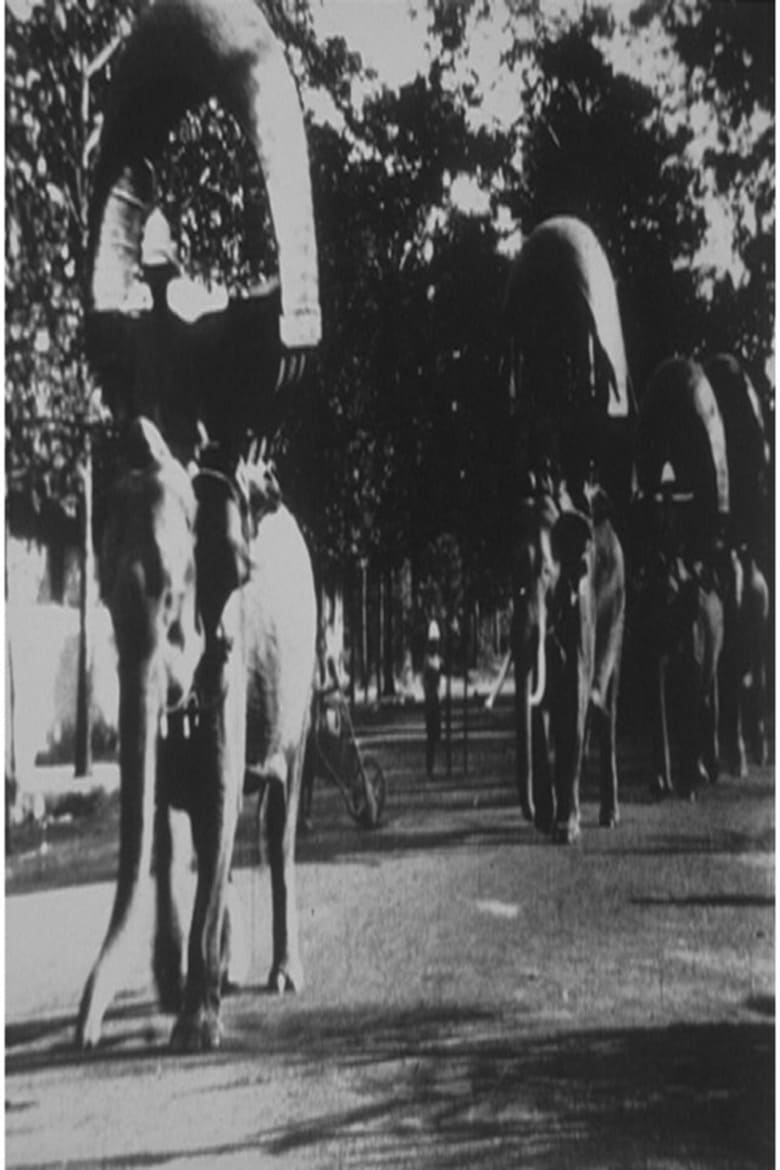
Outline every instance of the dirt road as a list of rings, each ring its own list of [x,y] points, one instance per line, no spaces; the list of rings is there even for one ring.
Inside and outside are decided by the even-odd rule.
[[[574,848],[551,847],[522,821],[511,790],[512,747],[502,735],[486,735],[472,743],[469,774],[422,781],[419,743],[407,741],[397,733],[373,744],[387,770],[392,795],[385,827],[363,835],[349,821],[335,791],[317,790],[314,833],[300,842],[299,895],[307,985],[300,997],[273,998],[260,990],[270,962],[268,872],[257,872],[249,839],[240,842],[235,886],[250,929],[248,985],[226,1003],[224,1047],[209,1058],[171,1057],[166,1048],[171,1021],[156,1012],[143,954],[108,1019],[103,1046],[86,1059],[72,1048],[73,1021],[82,984],[107,922],[112,888],[103,883],[6,899],[6,1157],[8,1166],[397,1167],[741,1167],[774,1165],[774,769],[753,769],[749,781],[723,780],[694,803],[648,801],[640,764],[624,747],[622,824],[615,832],[598,829],[595,791],[586,785],[583,842]]]

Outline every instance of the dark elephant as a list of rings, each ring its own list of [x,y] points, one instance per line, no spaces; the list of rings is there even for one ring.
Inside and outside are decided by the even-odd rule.
[[[316,605],[310,560],[294,518],[269,493],[262,462],[242,463],[231,478],[216,468],[201,469],[192,484],[152,423],[138,419],[129,432],[127,473],[119,480],[110,505],[101,554],[101,586],[113,620],[119,660],[121,810],[118,884],[107,935],[83,992],[76,1035],[83,1048],[98,1043],[103,1016],[120,984],[130,951],[138,944],[140,893],[154,857],[157,911],[153,966],[163,1008],[179,1013],[171,1042],[190,1051],[219,1045],[221,985],[225,975],[229,929],[226,901],[232,850],[246,770],[253,781],[267,784],[267,824],[272,891],[273,961],[269,981],[277,989],[301,987],[302,971],[298,949],[294,857],[296,823],[315,656]],[[172,890],[171,808],[189,813],[198,872],[184,983],[181,931]]]
[[[613,827],[619,819],[616,755],[616,721],[625,609],[625,575],[622,549],[600,492],[591,501],[591,516],[574,510],[564,511],[550,490],[532,482],[530,491],[521,502],[514,551],[514,587],[513,650],[516,686],[517,778],[520,800],[526,817],[560,841],[573,842],[580,834],[580,780],[589,718],[598,737],[601,755],[600,825]],[[554,769],[549,757],[554,747]]]
[[[604,490],[605,482],[614,501],[626,490],[630,468],[630,448],[624,428],[630,424],[632,401],[615,287],[606,256],[592,231],[578,219],[562,216],[543,221],[527,238],[510,274],[505,301],[505,321],[510,361],[510,396],[515,426],[513,497],[517,502],[514,536],[514,651],[516,684],[517,780],[524,813],[560,840],[573,841],[580,833],[579,788],[589,712],[602,746],[600,823],[618,823],[615,723],[625,604],[623,553]],[[554,748],[554,776],[550,769],[550,749]]]
[[[649,707],[652,731],[654,787],[659,796],[679,791],[680,795],[692,798],[700,781],[715,781],[719,765],[718,716],[718,666],[723,646],[724,632],[723,604],[713,581],[690,569],[682,557],[660,558],[644,578],[635,605],[635,621],[649,685]],[[673,782],[671,743],[678,742],[678,785]]]
[[[590,227],[574,217],[558,216],[541,222],[528,236],[510,272],[504,306],[510,370],[510,400],[515,423],[515,458],[518,471],[539,470],[548,463],[567,483],[569,492],[583,508],[582,487],[594,474],[620,512],[627,503],[631,455],[630,431],[634,408],[615,286],[607,257]]]
[[[729,505],[729,484],[722,422],[714,394],[700,364],[676,357],[661,364],[651,378],[640,405],[635,452],[636,497],[632,522],[637,586],[633,622],[638,646],[643,649],[643,672],[649,684],[655,790],[662,794],[679,788],[683,795],[692,796],[700,779],[715,780],[718,770],[718,668],[724,640],[724,615],[716,572]],[[674,785],[670,739],[670,709],[674,709],[679,746],[679,784]],[[669,703],[668,691],[674,691],[675,703]]]
[[[769,535],[768,505],[769,455],[761,407],[755,390],[743,366],[732,355],[717,355],[704,365],[723,420],[729,478],[729,520],[719,578],[725,613],[724,644],[720,670],[721,721],[724,755],[735,775],[746,776],[745,727],[752,757],[757,763],[765,763],[767,750],[765,724],[767,654],[769,645],[769,588],[760,564],[767,554]]]

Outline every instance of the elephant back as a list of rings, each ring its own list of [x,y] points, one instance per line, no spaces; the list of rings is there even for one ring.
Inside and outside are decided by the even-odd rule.
[[[555,362],[554,354],[567,353],[577,369],[576,395],[594,395],[610,418],[627,418],[630,408],[630,390],[624,344],[615,285],[605,252],[591,229],[575,217],[559,216],[544,221],[529,234],[510,273],[505,300],[505,320],[513,351],[513,376],[517,384],[516,395],[538,392],[540,380],[544,392],[544,376],[539,380],[539,366]],[[537,385],[526,386],[533,379]]]
[[[275,293],[238,300],[227,311],[206,313],[201,321],[185,322],[168,313],[164,327],[173,333],[167,374],[183,397],[195,397],[203,358],[222,395],[227,381],[239,382],[246,423],[252,422],[292,368],[299,374],[302,364],[285,360],[288,354],[303,354],[319,342],[320,328],[317,255],[307,149],[300,101],[280,44],[260,9],[250,0],[159,0],[145,10],[124,46],[109,91],[101,133],[89,219],[89,287],[88,348],[99,377],[112,383],[115,397],[129,396],[121,365],[151,347],[143,312],[128,309],[128,295],[138,282],[143,232],[154,198],[151,164],[161,156],[169,134],[187,111],[214,97],[235,118],[256,154],[267,191],[276,242],[279,280]],[[240,370],[233,372],[237,353]]]
[[[723,423],[729,479],[729,497],[732,532],[736,540],[754,545],[760,538],[764,517],[768,475],[769,453],[760,402],[749,376],[734,356],[720,353],[705,363],[705,372],[714,392]]]
[[[675,357],[663,362],[652,375],[639,406],[635,447],[635,481],[640,497],[653,498],[673,485],[677,500],[688,497],[693,507],[696,525],[702,538],[715,535],[729,512],[729,480],[724,429],[714,392],[701,366],[693,361]]]

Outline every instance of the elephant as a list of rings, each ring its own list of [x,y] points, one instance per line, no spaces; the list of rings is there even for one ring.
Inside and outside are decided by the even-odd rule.
[[[644,647],[643,672],[649,680],[653,749],[653,788],[660,796],[679,789],[682,795],[693,797],[700,779],[716,780],[719,764],[718,720],[719,716],[718,670],[724,642],[724,608],[718,585],[718,563],[729,512],[729,480],[723,424],[713,390],[700,364],[678,356],[661,363],[651,376],[640,405],[635,448],[635,497],[633,509],[637,594],[633,620],[639,647]],[[680,746],[678,786],[672,779],[667,690],[674,685],[677,691],[675,708]]]
[[[659,797],[676,792],[693,800],[699,782],[717,780],[719,764],[718,721],[719,717],[718,668],[724,641],[724,608],[713,578],[689,568],[681,556],[659,559],[644,579],[636,599],[635,618],[649,684],[654,790]],[[673,783],[669,709],[674,711],[679,750],[678,784]],[[669,689],[674,688],[674,703],[669,701]]]
[[[748,772],[743,724],[748,724],[749,744],[754,762],[765,763],[767,751],[764,717],[766,701],[766,656],[769,643],[769,588],[759,563],[766,552],[769,532],[768,509],[769,453],[759,399],[745,370],[733,355],[719,354],[704,363],[707,377],[713,389],[723,422],[730,489],[729,523],[719,568],[719,578],[724,607],[725,629],[720,671],[721,721],[724,753],[734,774],[744,778]]]
[[[580,833],[579,785],[589,711],[598,728],[602,752],[600,823],[614,826],[618,819],[615,725],[625,608],[625,570],[621,543],[612,516],[621,509],[630,479],[630,445],[626,431],[632,424],[633,401],[615,287],[606,254],[589,226],[572,216],[555,216],[540,223],[527,237],[510,271],[504,303],[504,323],[509,355],[509,396],[515,429],[511,493],[515,502],[513,652],[516,682],[517,780],[524,814],[560,840],[573,841]],[[555,745],[555,782],[550,782],[549,740]]]
[[[77,1021],[77,1043],[85,1048],[98,1044],[103,1017],[120,982],[129,952],[137,943],[142,889],[154,857],[156,910],[153,968],[163,1010],[178,1013],[170,1042],[179,1049],[194,1051],[216,1048],[221,1040],[220,1006],[229,948],[229,919],[226,904],[233,843],[243,792],[248,783],[265,785],[272,897],[273,959],[268,983],[279,991],[302,987],[295,890],[295,831],[315,660],[316,603],[310,558],[296,521],[272,490],[262,459],[242,460],[231,475],[204,454],[193,478],[173,456],[155,425],[143,417],[132,422],[126,441],[128,470],[118,478],[109,506],[100,555],[100,584],[111,614],[117,647],[119,678],[120,849],[117,888],[107,933],[84,990]],[[172,872],[176,862],[171,813],[174,808],[188,812],[197,864],[197,884],[183,981],[182,935],[173,894]]]
[[[724,755],[733,774],[743,779],[747,776],[748,768],[745,735],[746,729],[751,758],[761,766],[767,761],[767,743],[765,723],[767,659],[770,601],[768,584],[752,550],[745,544],[724,549],[718,578],[724,613],[724,642],[719,671],[719,686],[721,697],[721,724]]]
[[[574,509],[547,483],[531,475],[519,512],[514,549],[512,651],[515,663],[515,685],[518,790],[524,815],[559,842],[574,842],[580,834],[580,781],[589,719],[597,731],[601,756],[599,821],[602,826],[615,827],[619,819],[616,749],[616,721],[625,612],[625,570],[622,547],[610,518],[607,497],[598,488],[592,493],[589,515]],[[554,747],[554,768],[551,772],[550,747]]]

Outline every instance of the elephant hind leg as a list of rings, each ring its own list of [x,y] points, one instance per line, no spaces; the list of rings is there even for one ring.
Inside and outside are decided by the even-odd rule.
[[[156,924],[153,957],[153,971],[161,1008],[165,1013],[176,1014],[181,1010],[184,992],[183,963],[183,934],[177,908],[172,878],[173,872],[182,868],[191,840],[188,819],[180,815],[174,832],[170,810],[164,806],[158,806],[156,816],[155,850],[156,856]]]
[[[286,762],[284,781],[275,777],[268,783],[266,821],[271,882],[273,933],[273,960],[268,982],[269,988],[281,992],[287,990],[298,991],[303,988],[304,978],[298,943],[297,905],[295,881],[295,836],[300,792],[303,751],[303,744]]]
[[[533,735],[533,818],[536,828],[548,836],[553,832],[557,808],[555,791],[553,786],[550,756],[550,748],[549,715],[545,711],[533,713],[534,730]]]

